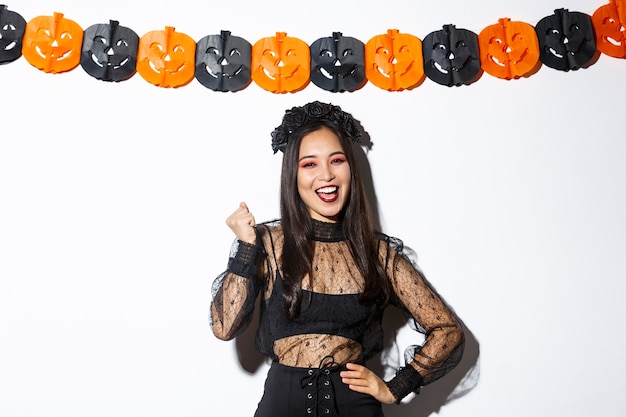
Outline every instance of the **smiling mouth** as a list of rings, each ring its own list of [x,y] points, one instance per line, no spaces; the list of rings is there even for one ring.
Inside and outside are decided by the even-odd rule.
[[[331,202],[335,201],[338,197],[338,187],[336,186],[327,186],[316,190],[316,192],[318,196],[322,201],[327,202]]]
[[[319,189],[316,190],[316,193],[321,194],[332,194],[337,192],[338,188],[339,187],[333,186],[326,186],[328,187],[323,187]]]

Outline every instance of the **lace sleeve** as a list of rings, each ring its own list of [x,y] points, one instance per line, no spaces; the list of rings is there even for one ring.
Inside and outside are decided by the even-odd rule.
[[[443,376],[458,364],[462,356],[464,344],[464,333],[454,314],[430,285],[414,263],[403,253],[402,242],[397,239],[389,238],[387,248],[387,271],[394,293],[394,303],[409,315],[411,327],[425,335],[424,345],[414,345],[407,348],[405,352],[406,365],[387,383],[398,402],[411,392],[418,392],[420,386],[428,384]]]
[[[213,332],[218,339],[227,340],[233,339],[249,325],[254,307],[256,297],[260,287],[262,273],[263,247],[237,240],[233,244],[229,258],[227,270],[218,276],[212,284],[212,301],[210,311],[210,321]]]

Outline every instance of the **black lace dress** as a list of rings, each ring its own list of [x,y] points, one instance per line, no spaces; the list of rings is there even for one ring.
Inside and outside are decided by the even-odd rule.
[[[383,311],[375,307],[360,304],[358,298],[364,287],[364,281],[351,255],[341,223],[327,223],[314,221],[315,245],[311,279],[303,279],[303,297],[300,316],[290,321],[283,312],[281,276],[281,258],[283,242],[282,228],[278,220],[257,225],[259,245],[254,245],[239,241],[233,244],[227,270],[218,276],[213,285],[213,301],[211,305],[211,325],[214,333],[219,339],[228,340],[234,338],[249,324],[257,296],[261,294],[260,320],[255,343],[257,349],[282,367],[304,370],[318,370],[327,366],[339,368],[349,362],[364,363],[383,349],[383,336],[381,324]],[[441,377],[459,362],[463,349],[463,332],[452,312],[431,288],[423,276],[403,252],[401,240],[377,233],[380,260],[384,266],[393,291],[391,303],[404,311],[414,322],[414,328],[426,335],[423,344],[408,347],[406,356],[411,359],[387,384],[398,402],[412,391]],[[315,404],[308,409],[318,412]],[[331,412],[332,408],[321,408]]]

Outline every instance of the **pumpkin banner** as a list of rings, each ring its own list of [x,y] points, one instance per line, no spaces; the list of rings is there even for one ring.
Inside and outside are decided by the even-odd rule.
[[[102,81],[126,81],[138,72],[148,83],[165,88],[176,88],[187,85],[194,78],[207,89],[222,92],[236,92],[244,89],[253,82],[266,91],[278,94],[299,92],[311,82],[320,88],[334,93],[354,92],[370,82],[377,87],[392,92],[415,89],[427,78],[447,87],[473,84],[485,72],[497,78],[512,80],[533,75],[544,65],[557,70],[566,71],[588,68],[603,54],[617,58],[626,58],[626,0],[610,0],[591,15],[562,8],[532,24],[503,17],[478,33],[449,24],[428,34],[423,41],[416,36],[393,28],[364,42],[335,31],[332,36],[319,38],[309,45],[301,39],[277,31],[275,36],[263,38],[253,44],[223,29],[219,35],[207,35],[198,41],[170,26],[146,33],[140,37],[131,29],[112,19],[107,23],[94,24],[85,29],[59,11],[50,16],[38,16],[27,22],[20,14],[0,4],[0,65],[13,62],[22,56],[35,68],[53,74],[71,71],[79,65],[91,76]]]

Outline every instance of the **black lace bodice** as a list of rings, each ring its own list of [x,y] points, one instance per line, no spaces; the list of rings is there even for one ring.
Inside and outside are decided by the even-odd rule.
[[[281,275],[281,260],[283,241],[282,229],[279,220],[258,225],[259,246],[237,241],[233,244],[227,270],[216,279],[213,286],[213,301],[211,307],[211,325],[216,336],[225,340],[232,339],[249,324],[257,295],[262,294],[260,321],[256,339],[256,349],[284,365],[299,367],[315,367],[329,354],[338,364],[369,359],[382,350],[383,336],[381,324],[383,312],[379,308],[359,304],[358,298],[364,287],[364,281],[353,259],[341,224],[314,221],[315,245],[311,279],[304,279],[301,315],[295,320],[288,320],[283,311]],[[415,327],[425,334],[425,341],[422,346],[409,346],[411,372],[396,376],[404,380],[397,382],[415,389],[417,385],[429,383],[446,373],[457,364],[462,353],[463,333],[454,315],[430,287],[424,277],[403,253],[402,241],[382,234],[377,234],[380,260],[385,269],[393,291],[392,302],[415,321]]]

